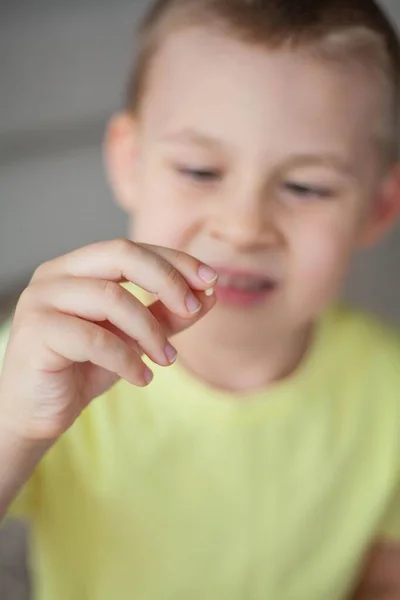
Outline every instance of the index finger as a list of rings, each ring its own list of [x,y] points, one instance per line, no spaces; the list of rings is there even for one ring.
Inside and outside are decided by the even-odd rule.
[[[186,319],[168,310],[168,308],[159,300],[148,306],[149,310],[161,325],[165,333],[167,338],[171,337],[190,327],[208,313],[212,309],[216,302],[216,298],[214,294],[208,295],[202,292],[198,292],[197,294],[202,304],[202,309],[190,319]]]
[[[66,276],[92,278],[113,281],[119,283],[129,281],[149,292],[157,295],[168,308],[186,318],[191,317],[196,311],[193,307],[193,298],[192,289],[202,291],[212,288],[217,278],[217,274],[209,267],[193,257],[182,252],[166,248],[144,244],[137,244],[129,240],[114,240],[93,244],[67,254],[42,265],[34,275],[33,281],[56,276]],[[192,307],[190,310],[188,301],[191,297]]]

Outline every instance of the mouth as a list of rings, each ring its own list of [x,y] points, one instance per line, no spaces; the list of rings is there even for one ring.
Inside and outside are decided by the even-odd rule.
[[[264,275],[257,274],[233,272],[217,269],[219,276],[217,284],[215,288],[217,299],[226,304],[239,307],[252,306],[263,303],[277,291],[278,287],[278,280]]]

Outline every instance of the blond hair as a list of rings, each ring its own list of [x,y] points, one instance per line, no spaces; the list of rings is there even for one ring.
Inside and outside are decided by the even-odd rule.
[[[380,83],[382,89],[387,87],[384,130],[380,135],[389,160],[394,161],[398,156],[398,141],[400,114],[400,43],[396,31],[383,11],[374,0],[157,0],[146,15],[139,32],[139,53],[129,83],[127,97],[128,109],[138,111],[146,85],[146,79],[150,65],[160,46],[167,36],[180,29],[191,26],[204,26],[221,31],[250,44],[262,45],[272,50],[285,46],[296,49],[305,48],[315,51],[327,60],[341,61],[345,64],[356,61],[366,67],[371,75],[381,74]],[[376,79],[371,85],[377,85]]]

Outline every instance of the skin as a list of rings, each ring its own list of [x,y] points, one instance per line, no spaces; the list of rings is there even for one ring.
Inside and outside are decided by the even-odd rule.
[[[375,545],[368,555],[362,577],[358,587],[353,597],[353,600],[400,600],[400,544],[395,542],[381,541]]]
[[[0,518],[47,449],[69,428],[92,400],[122,378],[140,387],[152,378],[141,358],[142,353],[164,367],[175,360],[175,350],[169,343],[171,336],[184,364],[202,379],[237,393],[268,385],[296,369],[307,349],[311,331],[319,314],[334,298],[345,276],[352,255],[359,246],[377,240],[393,222],[399,207],[399,177],[397,167],[384,174],[372,140],[372,124],[379,120],[378,101],[361,71],[323,65],[305,54],[271,53],[199,30],[189,30],[166,41],[155,62],[140,116],[118,115],[111,122],[105,146],[110,179],[118,201],[136,221],[129,240],[114,240],[81,249],[40,266],[17,306],[0,381]],[[281,282],[276,295],[250,311],[219,305],[206,292],[215,285],[215,274],[208,263],[272,274]],[[119,285],[129,280],[159,297],[147,309]],[[376,562],[394,553],[378,546]],[[203,170],[202,175],[182,170],[182,166]],[[378,572],[372,560],[372,576]]]
[[[308,53],[270,52],[199,29],[190,29],[168,38],[154,61],[139,116],[119,115],[112,120],[105,146],[109,175],[117,199],[131,216],[131,238],[179,249],[217,266],[221,264],[277,276],[281,284],[278,295],[250,311],[233,310],[220,303],[200,324],[175,340],[182,360],[195,374],[219,387],[239,391],[263,387],[293,370],[306,350],[309,332],[318,316],[336,296],[342,284],[354,253],[363,245],[375,242],[394,220],[399,204],[399,167],[394,168],[383,176],[382,165],[373,142],[373,130],[381,116],[381,102],[362,69],[346,68],[313,59]],[[305,190],[295,192],[293,185],[305,186]],[[199,169],[201,177],[187,169]],[[213,346],[219,359],[209,352]]]
[[[263,387],[293,371],[300,364],[310,340],[310,333],[319,315],[337,296],[355,253],[363,247],[377,242],[394,222],[399,212],[400,182],[398,164],[384,169],[374,136],[382,115],[382,99],[361,68],[328,64],[304,52],[277,51],[271,52],[201,29],[187,29],[167,39],[153,63],[138,115],[117,114],[110,124],[105,149],[110,180],[119,203],[131,216],[131,238],[179,249],[213,265],[222,265],[276,275],[280,282],[278,294],[248,311],[220,303],[194,327],[179,334],[174,341],[182,362],[199,377],[216,386],[236,392]],[[354,596],[355,600],[400,598],[400,545],[379,539],[366,562],[363,578]]]
[[[39,266],[17,305],[0,380],[0,521],[7,507],[33,471],[36,464],[59,437],[70,428],[87,405],[122,378],[137,386],[146,386],[151,380],[152,374],[140,358],[143,353],[161,366],[167,366],[175,361],[176,351],[168,341],[169,337],[192,325],[214,305],[215,298],[206,295],[215,274],[194,258],[177,251],[156,246],[138,245],[126,239],[93,244]],[[158,296],[158,300],[146,308],[119,284],[128,281]]]

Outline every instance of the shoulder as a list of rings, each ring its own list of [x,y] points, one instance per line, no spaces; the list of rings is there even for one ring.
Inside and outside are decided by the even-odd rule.
[[[348,307],[340,307],[332,311],[327,317],[329,334],[332,339],[335,350],[339,352],[338,357],[346,360],[354,369],[370,367],[374,373],[380,373],[393,376],[400,379],[400,331],[399,327],[370,314]]]
[[[365,336],[367,340],[379,340],[385,342],[400,344],[400,327],[378,316],[350,306],[343,305],[332,308],[328,316],[332,322],[336,323],[341,333],[348,334],[355,334]]]
[[[382,437],[390,434],[397,439],[400,429],[400,337],[398,328],[372,315],[351,308],[341,307],[332,311],[327,317],[323,351],[325,380],[331,393],[340,398],[347,424],[351,419],[355,428],[360,427],[362,422],[367,430],[381,431]]]
[[[340,432],[342,442],[349,452],[354,468],[354,481],[363,479],[363,484],[371,499],[376,491],[385,511],[390,498],[398,487],[400,479],[400,337],[398,327],[370,314],[347,307],[340,307],[327,316],[328,322],[325,344],[331,344],[325,352],[328,360],[326,384],[328,396],[332,401],[333,410],[329,413],[329,417]],[[396,507],[396,532],[398,522]],[[395,525],[390,524],[392,531]]]

